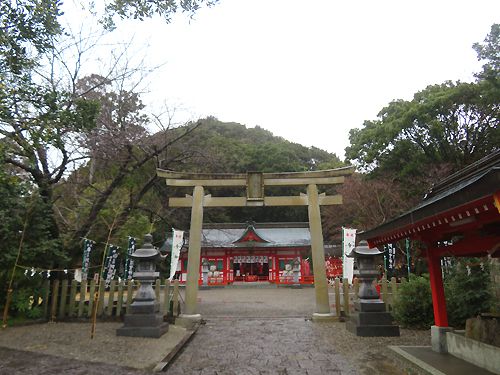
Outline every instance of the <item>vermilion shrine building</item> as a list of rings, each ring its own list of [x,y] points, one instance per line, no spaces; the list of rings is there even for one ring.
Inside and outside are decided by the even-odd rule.
[[[441,257],[500,257],[500,150],[499,150],[443,180],[428,193],[421,203],[408,212],[378,227],[363,233],[359,237],[368,241],[369,247],[378,247],[407,238],[419,242],[422,253],[428,264],[432,293],[435,325],[432,330],[433,342],[433,349],[437,351],[447,351],[443,346],[445,332],[449,329],[441,267]]]
[[[310,269],[311,241],[308,223],[286,222],[288,223],[250,223],[244,224],[234,223],[204,224],[202,228],[200,273],[199,284],[202,284],[202,274],[203,260],[208,261],[209,265],[208,277],[207,281],[208,285],[225,285],[237,282],[266,282],[278,284],[294,284],[293,268],[299,266],[298,280],[299,284],[311,284],[315,281]],[[329,256],[326,265],[327,277],[334,277],[342,274],[341,258]],[[187,278],[187,252],[181,252],[180,260],[177,270],[176,276],[182,284]],[[333,245],[325,245],[330,249]]]

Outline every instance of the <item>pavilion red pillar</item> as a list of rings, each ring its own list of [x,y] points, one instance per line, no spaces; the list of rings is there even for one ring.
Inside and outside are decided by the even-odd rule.
[[[429,272],[430,276],[430,280],[432,295],[435,324],[436,326],[441,327],[448,327],[448,321],[446,307],[446,303],[443,283],[441,267],[440,261],[440,257],[433,255],[432,249],[428,249],[427,254],[427,259]]]

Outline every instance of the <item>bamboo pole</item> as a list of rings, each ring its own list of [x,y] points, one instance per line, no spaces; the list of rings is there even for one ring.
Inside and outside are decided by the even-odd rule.
[[[103,253],[101,266],[99,274],[99,278],[98,282],[99,282],[94,298],[94,310],[92,315],[91,334],[90,336],[92,340],[95,334],[96,328],[97,311],[98,307],[98,303],[101,298],[101,293],[104,297],[104,292],[103,290],[105,285],[102,280],[103,276],[104,269],[106,256],[109,249],[109,245],[111,238],[112,233],[118,216],[116,215],[113,221],[109,227],[109,229],[104,251]]]
[[[13,288],[12,290],[13,281],[20,257],[22,250],[23,245],[30,214],[33,207],[32,204],[27,211],[20,240],[17,254],[15,262],[12,271],[8,286],[7,292],[6,301],[3,314],[2,328],[4,329],[7,327],[8,313],[12,296]]]

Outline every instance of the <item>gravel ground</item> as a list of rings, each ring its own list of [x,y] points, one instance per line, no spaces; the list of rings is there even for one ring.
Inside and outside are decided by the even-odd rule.
[[[63,357],[82,361],[97,362],[142,369],[152,368],[166,356],[185,334],[185,329],[170,324],[168,333],[158,339],[116,336],[116,329],[122,326],[122,323],[98,323],[94,339],[90,339],[91,324],[87,323],[50,323],[9,328],[0,331],[0,346],[7,348]]]

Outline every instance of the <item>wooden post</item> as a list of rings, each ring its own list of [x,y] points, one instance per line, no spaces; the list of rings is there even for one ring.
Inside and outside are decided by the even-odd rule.
[[[313,320],[322,320],[329,319],[331,315],[330,310],[328,291],[328,286],[325,267],[325,261],[323,237],[322,230],[320,209],[318,192],[316,184],[309,184],[307,187],[309,226],[311,239],[311,246],[314,274],[314,282],[316,301],[315,313],[313,315]]]
[[[132,305],[133,295],[133,290],[134,282],[131,280],[129,280],[127,284],[127,293],[126,308],[126,312],[128,315],[130,308],[131,303]]]
[[[381,289],[382,299],[385,304],[386,311],[388,311],[388,283],[386,277],[387,276],[384,276],[381,281],[382,285],[381,284]]]
[[[116,286],[116,282],[113,278],[113,280],[111,280],[109,289],[108,302],[106,308],[106,316],[111,317],[112,315],[113,310],[114,306],[114,298]]]
[[[175,280],[174,282],[173,297],[173,307],[172,316],[178,316],[179,296],[179,280]]]
[[[85,304],[87,292],[87,280],[82,280],[81,284],[80,285],[80,297],[78,307],[77,317],[80,318],[83,316],[83,312]]]
[[[72,280],[71,285],[69,302],[68,311],[68,317],[72,318],[75,314],[75,306],[76,300],[75,302],[76,296],[77,286],[77,282],[76,280]]]
[[[340,281],[338,277],[336,277],[335,280],[334,284],[335,298],[335,302],[336,316],[339,317],[340,317],[341,312],[340,299]]]
[[[343,281],[342,285],[343,287],[343,296],[344,312],[345,316],[349,316],[350,312],[349,304],[350,300],[349,295],[349,283],[347,278],[344,278]]]
[[[123,298],[124,284],[124,280],[121,280],[118,286],[118,291],[117,302],[116,313],[115,315],[116,317],[120,317],[123,304]]]
[[[396,277],[392,277],[391,280],[391,297],[390,302],[391,310],[392,310],[396,296],[397,292],[397,281]]]
[[[43,306],[43,317],[45,318],[49,318],[48,314],[49,312],[49,308],[50,288],[50,281],[51,280],[47,279],[44,284],[44,294],[42,306]]]
[[[162,306],[162,311],[165,316],[168,313],[170,304],[169,297],[170,282],[169,280],[165,280],[164,293],[164,302]]]
[[[353,280],[354,292],[354,300],[358,300],[359,298],[359,280],[356,276]]]
[[[161,283],[160,279],[157,279],[154,287],[156,300],[159,304],[160,300]]]
[[[62,281],[61,288],[61,296],[60,301],[58,319],[63,319],[65,315],[66,307],[66,303],[68,288],[68,281],[69,280],[65,279]]]
[[[92,317],[92,312],[93,312],[95,296],[96,282],[94,279],[92,279],[90,284],[89,297],[89,302],[87,315],[89,318]]]
[[[448,321],[446,307],[446,303],[444,291],[441,267],[440,261],[440,257],[434,256],[432,253],[432,249],[427,249],[427,257],[433,303],[435,326],[440,327],[448,327]]]
[[[98,299],[96,309],[97,307],[97,316],[102,316],[104,312],[105,292],[105,280],[101,279],[101,280],[98,286],[98,293],[99,297]]]
[[[190,237],[189,242],[187,274],[185,297],[185,315],[190,316],[194,316],[195,320],[199,316],[197,302],[198,286],[200,266],[201,242],[201,237],[203,218],[203,207],[204,187],[199,185],[194,187],[191,216]]]
[[[50,321],[55,321],[57,312],[57,307],[59,291],[59,280],[55,279],[53,286],[52,297],[51,314]]]

